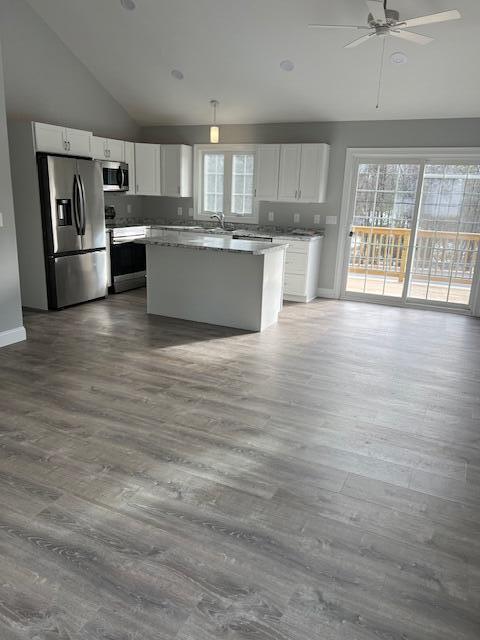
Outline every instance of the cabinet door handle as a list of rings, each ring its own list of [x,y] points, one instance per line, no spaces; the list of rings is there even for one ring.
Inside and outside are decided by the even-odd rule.
[[[71,145],[70,141],[67,141],[68,149],[69,152],[71,149]]]
[[[68,148],[67,145],[67,141],[65,140],[64,139],[63,144],[64,149],[66,152]]]
[[[298,199],[301,199],[301,190],[300,188],[298,195]]]
[[[178,186],[177,188],[177,192],[180,196],[180,186]]]
[[[296,190],[295,193],[295,199],[298,199],[298,190]]]

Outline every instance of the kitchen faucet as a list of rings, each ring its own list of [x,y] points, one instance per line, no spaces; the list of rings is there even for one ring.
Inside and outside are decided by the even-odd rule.
[[[219,212],[210,216],[210,219],[214,219],[218,220],[219,223],[221,228],[224,229],[225,229],[225,215],[223,212]]]

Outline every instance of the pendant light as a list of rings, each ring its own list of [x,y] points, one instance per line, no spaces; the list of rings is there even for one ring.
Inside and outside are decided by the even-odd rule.
[[[213,113],[213,123],[210,127],[210,143],[215,144],[219,143],[219,128],[216,123],[216,113],[219,102],[216,100],[211,100],[210,103],[212,107]]]

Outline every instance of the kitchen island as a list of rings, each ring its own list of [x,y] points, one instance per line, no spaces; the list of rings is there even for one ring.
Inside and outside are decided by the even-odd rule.
[[[136,241],[146,245],[147,313],[260,332],[277,321],[282,306],[285,252],[288,245],[244,240],[161,229],[152,229],[149,235]]]

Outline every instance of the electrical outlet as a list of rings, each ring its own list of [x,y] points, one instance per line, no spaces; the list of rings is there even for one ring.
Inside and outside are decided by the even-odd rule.
[[[190,218],[193,218],[194,212],[193,208],[191,206],[188,210],[188,214]]]
[[[177,209],[177,216],[179,217],[183,217],[183,209],[180,205]]]
[[[132,213],[132,206],[131,204],[127,204],[127,213],[130,214]]]
[[[268,214],[268,220],[270,221],[274,221],[274,213],[273,211],[269,211]]]
[[[293,222],[295,223],[299,223],[300,221],[300,215],[299,213],[295,213],[293,217]]]
[[[329,225],[336,225],[337,223],[337,216],[326,216],[326,224]]]
[[[317,215],[314,215],[314,224],[320,224],[320,222],[321,216],[319,214],[315,214]]]

